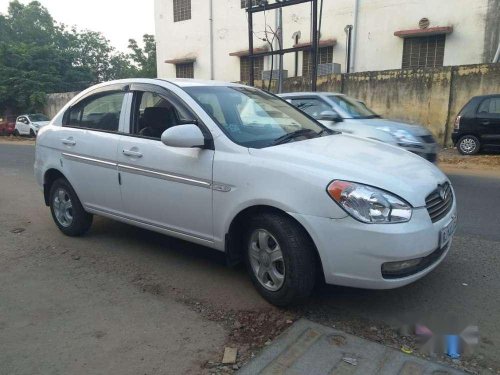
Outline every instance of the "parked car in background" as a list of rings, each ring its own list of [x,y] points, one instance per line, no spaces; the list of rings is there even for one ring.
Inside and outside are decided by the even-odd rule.
[[[329,128],[359,137],[373,139],[401,147],[418,155],[432,162],[436,162],[438,146],[432,134],[422,126],[384,119],[371,110],[362,102],[342,94],[326,92],[299,92],[297,93],[285,93],[279,95]]]
[[[13,116],[7,116],[3,117],[0,117],[0,135],[10,135],[14,133],[15,127],[16,118]]]
[[[50,120],[48,117],[42,114],[29,114],[18,116],[16,120],[14,134],[17,135],[23,135],[36,136],[40,128],[49,124]]]
[[[450,181],[436,166],[413,154],[377,141],[355,137],[330,130],[285,101],[256,88],[214,81],[184,80],[128,79],[97,85],[81,93],[69,102],[49,124],[40,130],[36,144],[35,175],[56,225],[65,235],[78,236],[88,231],[96,214],[193,242],[224,252],[231,264],[244,260],[255,287],[271,303],[282,306],[301,301],[309,295],[321,273],[327,283],[374,289],[396,288],[416,281],[436,268],[448,253],[456,225],[456,201]]]
[[[453,143],[461,154],[468,155],[478,154],[482,148],[491,147],[500,147],[500,94],[486,95],[473,97],[461,110],[455,120],[452,136]]]

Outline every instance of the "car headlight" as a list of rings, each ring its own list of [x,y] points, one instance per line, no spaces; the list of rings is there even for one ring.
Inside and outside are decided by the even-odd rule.
[[[327,191],[331,198],[336,202],[349,214],[354,218],[365,223],[400,223],[410,221],[412,214],[412,206],[400,198],[392,194],[377,188],[357,183],[339,180],[335,180],[328,186]]]
[[[418,147],[422,142],[416,137],[409,132],[405,130],[401,129],[392,129],[388,127],[379,127],[376,129],[384,131],[391,134],[392,136],[396,138],[397,142],[400,146],[416,146]]]

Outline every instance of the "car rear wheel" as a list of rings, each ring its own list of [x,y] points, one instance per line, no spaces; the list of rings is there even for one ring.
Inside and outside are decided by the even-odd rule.
[[[251,218],[248,224],[248,229],[245,237],[246,249],[246,263],[250,276],[255,287],[264,298],[271,303],[278,306],[285,306],[300,303],[310,296],[316,280],[316,260],[314,246],[311,240],[303,228],[292,219],[278,213],[264,213]]]
[[[35,137],[36,135],[34,131],[32,130],[34,129],[30,129],[30,137]]]
[[[461,154],[466,155],[473,155],[478,153],[480,149],[480,143],[478,138],[474,136],[470,135],[468,135],[461,138],[460,139],[457,145],[458,150]]]
[[[54,220],[59,229],[65,234],[69,236],[79,236],[85,234],[89,229],[92,223],[93,216],[86,212],[72,187],[66,179],[60,178],[53,183],[50,190],[50,208]]]

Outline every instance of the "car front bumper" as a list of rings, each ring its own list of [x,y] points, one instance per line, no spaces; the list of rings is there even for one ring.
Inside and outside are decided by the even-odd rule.
[[[291,213],[307,230],[315,243],[321,259],[326,283],[331,284],[370,289],[389,289],[404,286],[417,280],[429,273],[440,264],[449,251],[452,239],[440,249],[439,241],[440,231],[450,223],[456,214],[456,201],[451,210],[444,218],[433,224],[425,207],[414,209],[411,220],[407,223],[391,224],[367,224],[359,222],[349,216],[342,219],[332,219]],[[418,258],[425,258],[421,268],[415,269],[413,273],[404,277],[382,277],[382,264],[389,262],[399,262]]]

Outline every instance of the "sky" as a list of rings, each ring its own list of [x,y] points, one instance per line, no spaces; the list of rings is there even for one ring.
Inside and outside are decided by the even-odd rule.
[[[133,38],[140,42],[144,33],[154,34],[154,0],[38,0],[42,5],[46,7],[54,19],[58,22],[63,23],[69,26],[75,25],[80,29],[87,29],[102,32],[115,48],[126,53],[128,44],[128,39]],[[0,13],[6,14],[10,0],[0,0]],[[24,4],[31,2],[28,0],[19,0]]]

